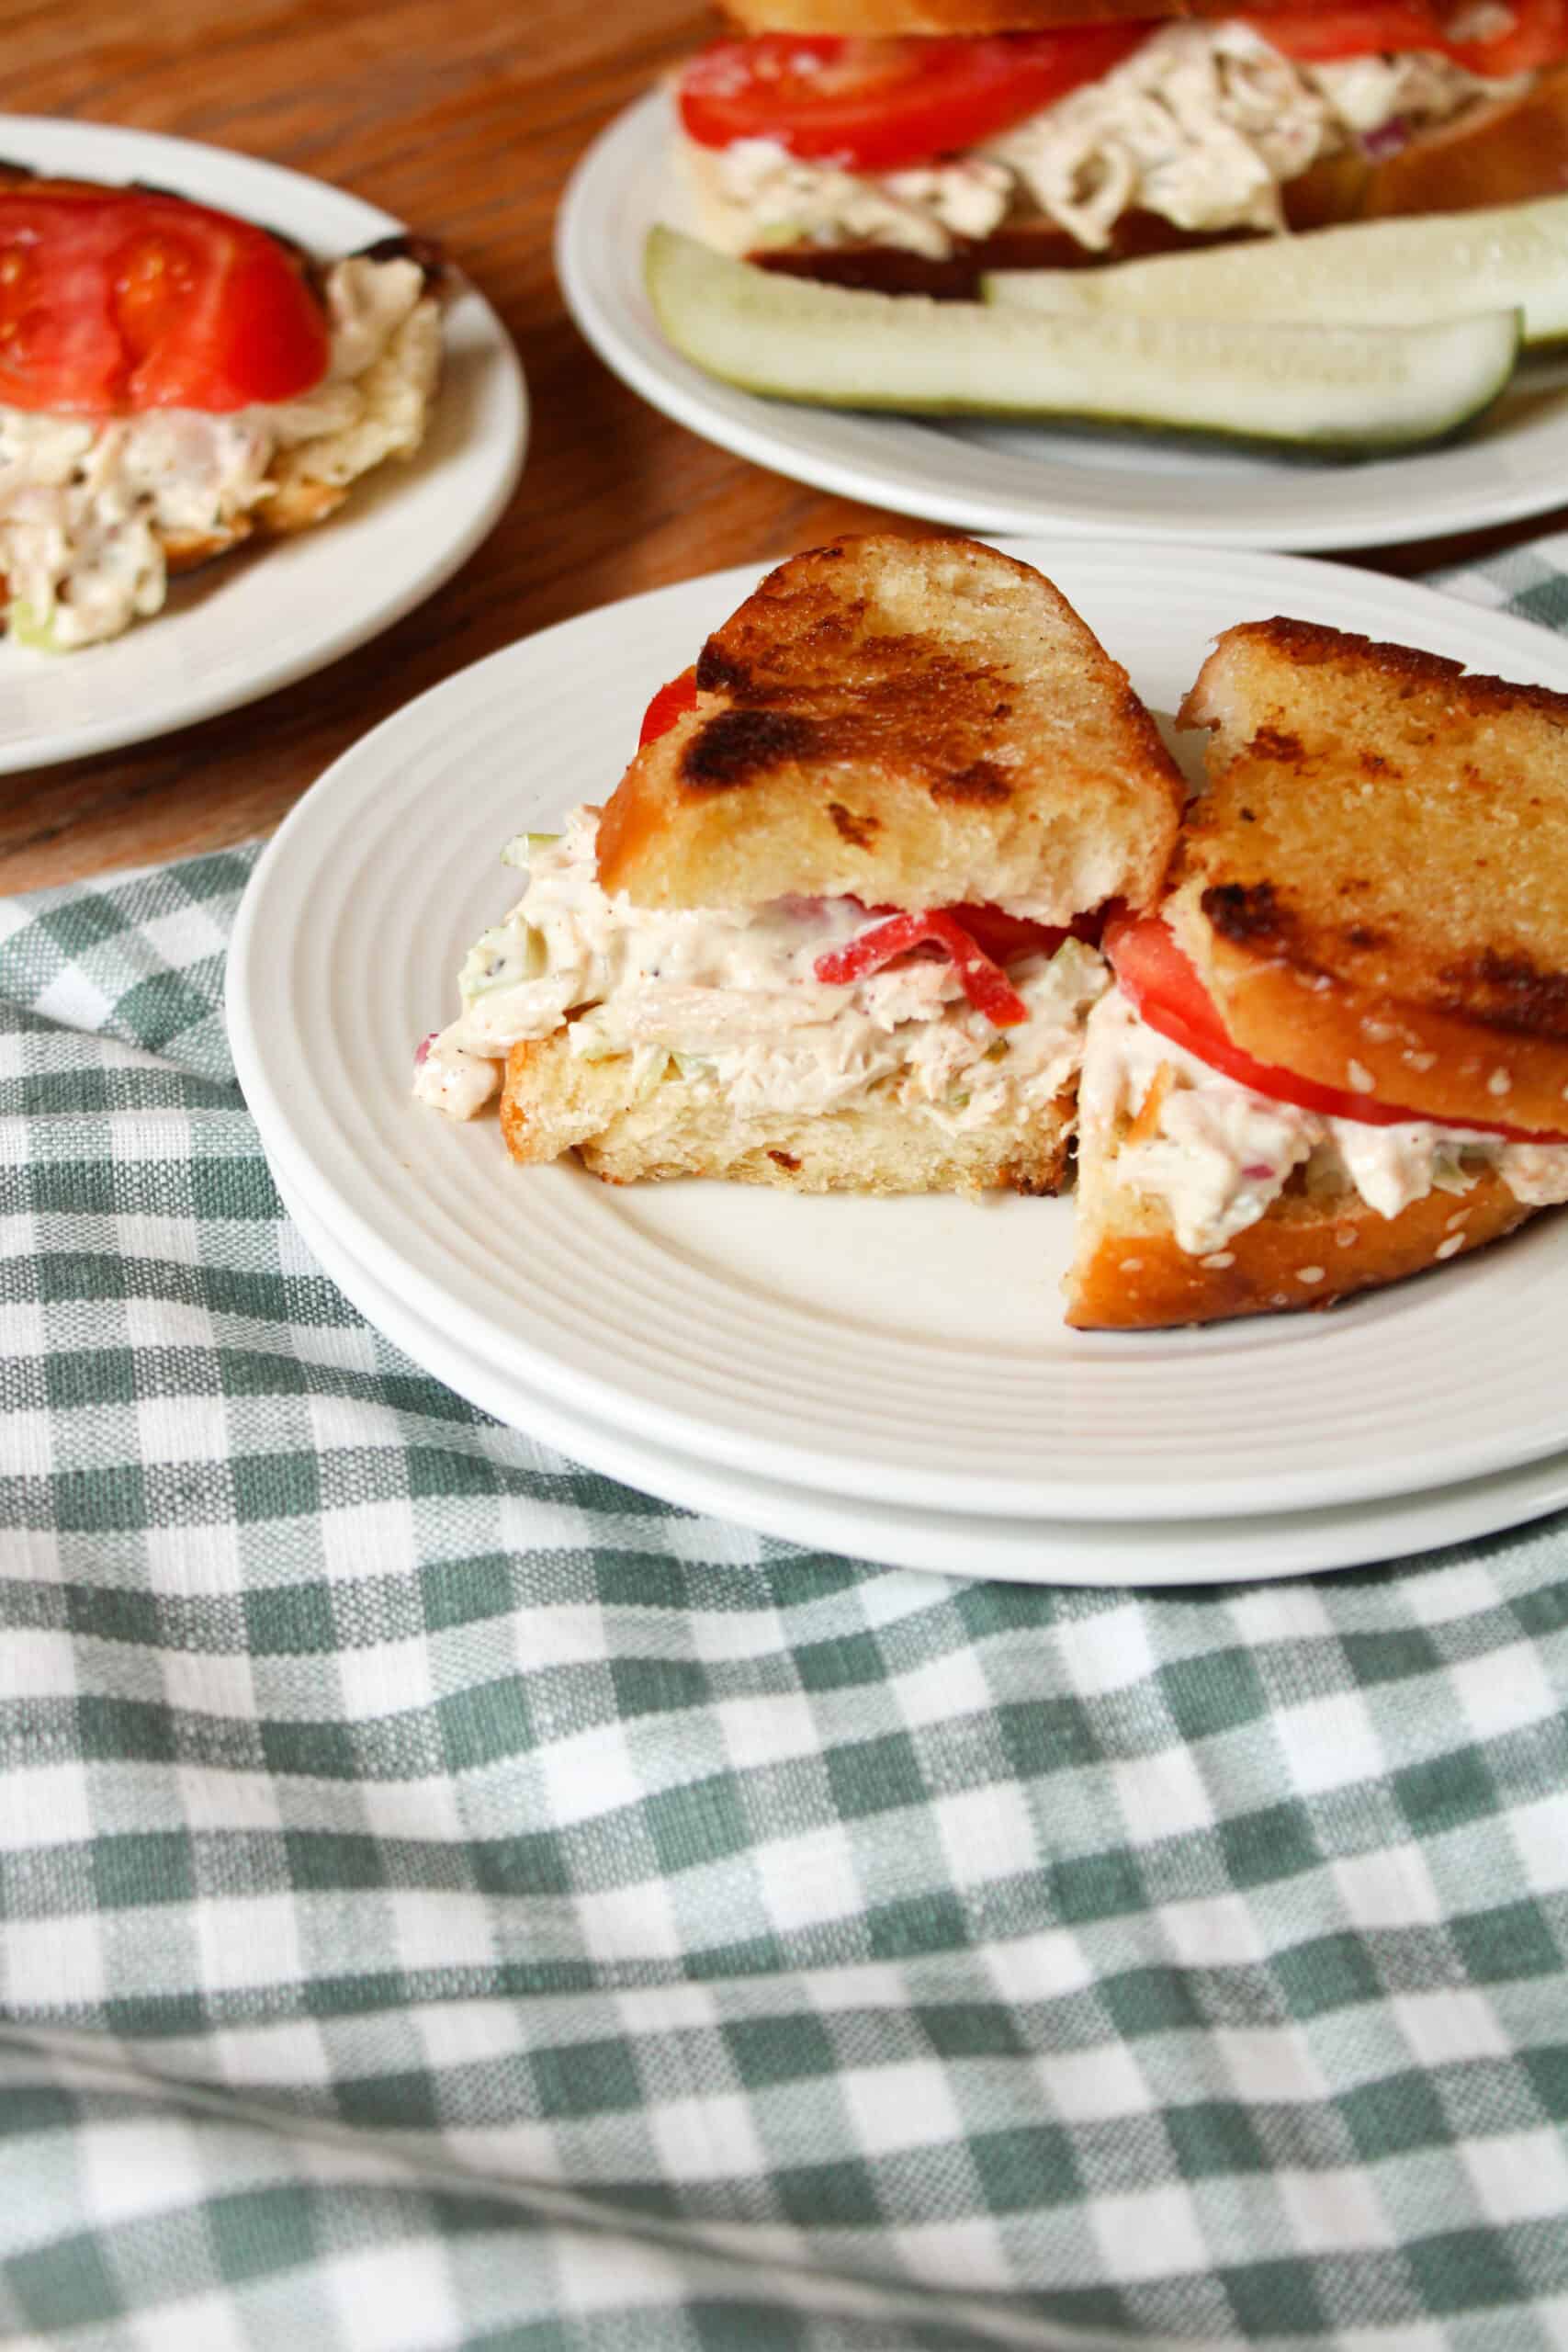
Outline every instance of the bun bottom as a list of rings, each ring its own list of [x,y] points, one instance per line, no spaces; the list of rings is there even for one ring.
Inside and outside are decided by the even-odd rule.
[[[1089,1154],[1080,1170],[1077,1250],[1066,1283],[1067,1324],[1083,1329],[1147,1329],[1203,1323],[1249,1315],[1315,1307],[1425,1272],[1499,1238],[1539,1212],[1519,1203],[1495,1171],[1483,1172],[1462,1194],[1436,1190],[1391,1218],[1382,1217],[1352,1192],[1326,1201],[1283,1195],[1264,1217],[1202,1257],[1185,1252],[1153,1204],[1115,1184],[1113,1174]]]
[[[738,1114],[704,1084],[670,1077],[639,1092],[626,1057],[589,1063],[570,1054],[562,1033],[545,1041],[514,1046],[509,1057],[501,1106],[502,1134],[513,1159],[525,1163],[553,1160],[572,1148],[589,1171],[614,1184],[703,1176],[811,1193],[845,1191],[876,1194],[1010,1189],[1031,1195],[1055,1193],[1062,1185],[1075,1115],[1076,1087],[1023,1120],[956,1134],[946,1132],[920,1112],[877,1101],[825,1114]]]
[[[1117,222],[1110,247],[1102,252],[1084,246],[1067,231],[1043,218],[1013,221],[982,240],[959,241],[951,255],[938,260],[898,247],[871,243],[828,246],[810,244],[759,248],[745,255],[750,262],[773,273],[887,294],[921,294],[942,301],[978,300],[982,277],[995,271],[1082,268],[1250,239],[1254,232],[1201,233],[1182,231],[1157,215],[1136,210]]]

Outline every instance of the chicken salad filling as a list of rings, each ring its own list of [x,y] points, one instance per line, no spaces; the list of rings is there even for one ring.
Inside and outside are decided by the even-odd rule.
[[[1236,1234],[1259,1220],[1297,1175],[1328,1192],[1351,1188],[1379,1215],[1388,1219],[1436,1189],[1461,1195],[1483,1171],[1495,1169],[1520,1204],[1537,1207],[1568,1201],[1568,1146],[1514,1142],[1483,1131],[1422,1121],[1383,1125],[1324,1115],[1253,1091],[1202,1062],[1141,1020],[1126,995],[1115,989],[1090,1013],[1079,1093],[1080,1121],[1085,1133],[1109,1143],[1128,1121],[1137,1124],[1116,1151],[1117,1183],[1162,1204],[1181,1250],[1199,1257],[1221,1250]]]
[[[323,381],[299,398],[221,414],[174,408],[102,420],[0,407],[0,563],[8,627],[17,640],[50,650],[72,650],[112,637],[163,607],[171,564],[220,551],[250,533],[270,501],[280,514],[310,519],[337,503],[347,483],[389,457],[411,455],[422,440],[440,367],[440,311],[417,262],[357,254],[333,263],[321,284],[333,344]]]
[[[795,157],[773,139],[746,139],[715,150],[681,141],[680,155],[707,241],[737,254],[796,243],[893,245],[937,261],[950,258],[959,239],[984,239],[1015,213],[1041,214],[1090,251],[1105,251],[1120,219],[1134,209],[1151,212],[1190,232],[1284,229],[1282,188],[1317,164],[1367,142],[1400,141],[1487,98],[1506,97],[1529,86],[1531,75],[1485,81],[1435,52],[1371,55],[1322,64],[1289,60],[1247,24],[1224,22],[1171,25],[1153,34],[1122,63],[963,155],[876,175]]]
[[[499,1090],[509,1048],[564,1033],[570,1053],[590,1061],[629,1056],[637,1081],[649,1089],[673,1075],[722,1096],[735,1114],[822,1114],[860,1104],[874,1093],[925,1114],[950,1132],[967,1131],[1052,1102],[1078,1071],[1088,1012],[1110,984],[1099,953],[1076,938],[1009,965],[1008,977],[1028,1016],[1001,1032],[969,1001],[952,961],[912,956],[847,983],[819,981],[815,967],[880,921],[853,899],[784,899],[751,910],[651,910],[600,888],[595,865],[598,808],[575,810],[559,837],[521,836],[505,855],[528,869],[528,887],[513,912],[475,944],[459,978],[463,1013],[420,1049],[412,1091],[423,1103],[459,1118],[472,1117]]]

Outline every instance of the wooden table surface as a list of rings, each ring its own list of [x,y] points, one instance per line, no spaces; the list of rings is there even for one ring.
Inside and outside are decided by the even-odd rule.
[[[334,755],[411,695],[518,636],[623,594],[717,567],[786,552],[882,518],[874,511],[795,485],[709,447],[643,405],[600,365],[566,316],[549,260],[553,211],[573,162],[599,128],[705,33],[703,9],[660,0],[0,0],[0,104],[7,110],[102,119],[223,144],[332,180],[435,236],[494,302],[520,346],[534,403],[534,434],[521,493],[488,543],[435,598],[357,653],[255,706],[131,750],[0,780],[0,893],[236,842],[270,829]],[[1357,557],[1402,573],[1535,534],[1562,514],[1457,540]]]

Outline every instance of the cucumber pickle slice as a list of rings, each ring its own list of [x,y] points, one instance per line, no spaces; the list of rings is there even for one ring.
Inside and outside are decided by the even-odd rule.
[[[1116,311],[1165,317],[1289,321],[1316,324],[1416,325],[1501,308],[1521,310],[1527,348],[1568,339],[1568,195],[1465,213],[1367,221],[1077,270],[1021,270],[991,274],[982,283],[987,302],[1056,312]]]
[[[809,403],[904,413],[1071,420],[1213,435],[1325,455],[1378,453],[1437,440],[1473,421],[1503,390],[1515,366],[1521,334],[1518,311],[1509,307],[1416,327],[1306,326],[1088,312],[1069,314],[872,293],[773,275],[660,225],[648,238],[644,272],[652,306],[671,344],[704,370],[758,394]]]

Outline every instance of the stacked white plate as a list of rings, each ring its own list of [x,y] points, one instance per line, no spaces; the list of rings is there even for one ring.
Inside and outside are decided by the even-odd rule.
[[[755,583],[753,570],[711,576],[606,608],[508,649],[419,699],[344,755],[297,808],[257,866],[231,950],[228,1015],[239,1074],[284,1194],[323,1265],[373,1323],[459,1394],[581,1461],[655,1494],[812,1544],[923,1568],[1032,1580],[1145,1584],[1259,1577],[1386,1557],[1523,1521],[1568,1501],[1568,1217],[1544,1217],[1506,1246],[1330,1315],[1265,1318],[1190,1333],[1093,1336],[1063,1327],[1057,1284],[1071,1250],[1072,1201],[815,1198],[701,1183],[610,1189],[569,1165],[523,1170],[510,1163],[490,1118],[459,1126],[414,1106],[408,1091],[416,1040],[456,1012],[454,974],[472,939],[519,894],[500,847],[614,788],[649,698]],[[1526,625],[1406,584],[1282,556],[1103,544],[1011,545],[1054,577],[1157,709],[1174,708],[1220,628],[1280,611],[1413,643],[1505,675],[1568,690],[1568,648]]]

